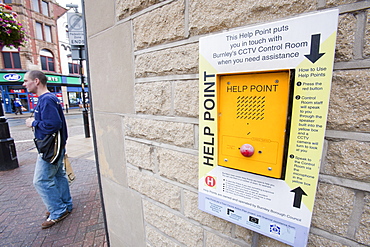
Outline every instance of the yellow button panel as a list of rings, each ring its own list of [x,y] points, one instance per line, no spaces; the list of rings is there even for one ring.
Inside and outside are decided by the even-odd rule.
[[[218,164],[222,166],[276,178],[282,178],[284,173],[285,164],[285,141],[289,131],[289,110],[291,77],[289,69],[285,71],[228,75],[222,75],[218,77],[218,81],[219,119],[218,118],[219,147]]]

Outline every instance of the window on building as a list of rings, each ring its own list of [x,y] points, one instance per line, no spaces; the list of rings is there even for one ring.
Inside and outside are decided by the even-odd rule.
[[[34,11],[39,12],[40,12],[39,1],[40,0],[32,0],[32,7]]]
[[[42,23],[36,22],[36,38],[41,40],[45,39],[43,37],[43,27]]]
[[[35,12],[41,13],[46,16],[49,16],[49,9],[48,2],[39,0],[32,0],[32,7]]]
[[[79,64],[72,63],[68,63],[69,67],[69,73],[72,74],[79,74]]]
[[[37,39],[44,40],[48,42],[52,42],[52,27],[48,25],[43,25],[42,23],[36,22],[36,37]]]
[[[51,27],[52,26],[46,25],[44,27],[45,41],[50,42],[52,42]]]
[[[49,7],[47,2],[43,1],[41,1],[42,10],[42,14],[46,16],[49,16]]]
[[[68,92],[68,102],[70,107],[76,107],[76,106],[78,107],[82,102],[82,96],[81,92]]]
[[[6,4],[11,4],[12,2],[12,0],[4,0],[3,2]]]
[[[42,49],[40,53],[41,66],[42,70],[47,71],[51,71],[55,72],[55,66],[54,57],[52,53],[48,50],[46,49]]]
[[[14,48],[3,47],[5,48],[2,49],[2,53],[4,65],[5,70],[6,69],[21,69],[20,55],[18,50]]]

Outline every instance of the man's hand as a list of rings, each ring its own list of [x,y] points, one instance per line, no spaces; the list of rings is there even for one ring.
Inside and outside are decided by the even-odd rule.
[[[32,122],[33,124],[34,119],[32,116],[31,118],[27,118],[26,121],[26,126],[31,128],[32,126]]]

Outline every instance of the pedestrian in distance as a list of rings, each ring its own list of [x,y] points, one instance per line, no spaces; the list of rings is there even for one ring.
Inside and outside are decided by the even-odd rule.
[[[30,92],[38,95],[38,102],[34,110],[34,117],[31,117],[26,120],[26,126],[34,129],[35,140],[44,140],[53,133],[60,133],[60,153],[57,158],[53,162],[45,160],[44,154],[39,152],[36,163],[34,174],[33,183],[36,189],[47,209],[47,220],[40,226],[44,229],[51,227],[67,217],[72,212],[72,200],[70,192],[69,185],[64,168],[63,160],[65,152],[65,146],[68,136],[66,122],[60,102],[56,96],[47,89],[47,79],[44,73],[33,69],[25,74],[23,86]]]
[[[22,116],[23,113],[22,112],[22,106],[21,102],[19,98],[16,98],[14,102],[14,106],[16,111],[15,110],[15,114],[16,116],[19,112]]]

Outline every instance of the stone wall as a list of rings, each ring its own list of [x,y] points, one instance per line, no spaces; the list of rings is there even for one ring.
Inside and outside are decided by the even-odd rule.
[[[214,33],[248,25],[273,21],[323,9],[339,8],[340,13],[332,87],[325,144],[308,246],[370,246],[370,82],[370,2],[351,0],[263,0],[259,1],[243,0],[126,0],[106,1],[90,0],[85,2],[88,33],[89,68],[90,74],[97,153],[100,171],[111,246],[282,246],[286,245],[203,212],[197,209],[198,146],[198,41],[200,37]]]

